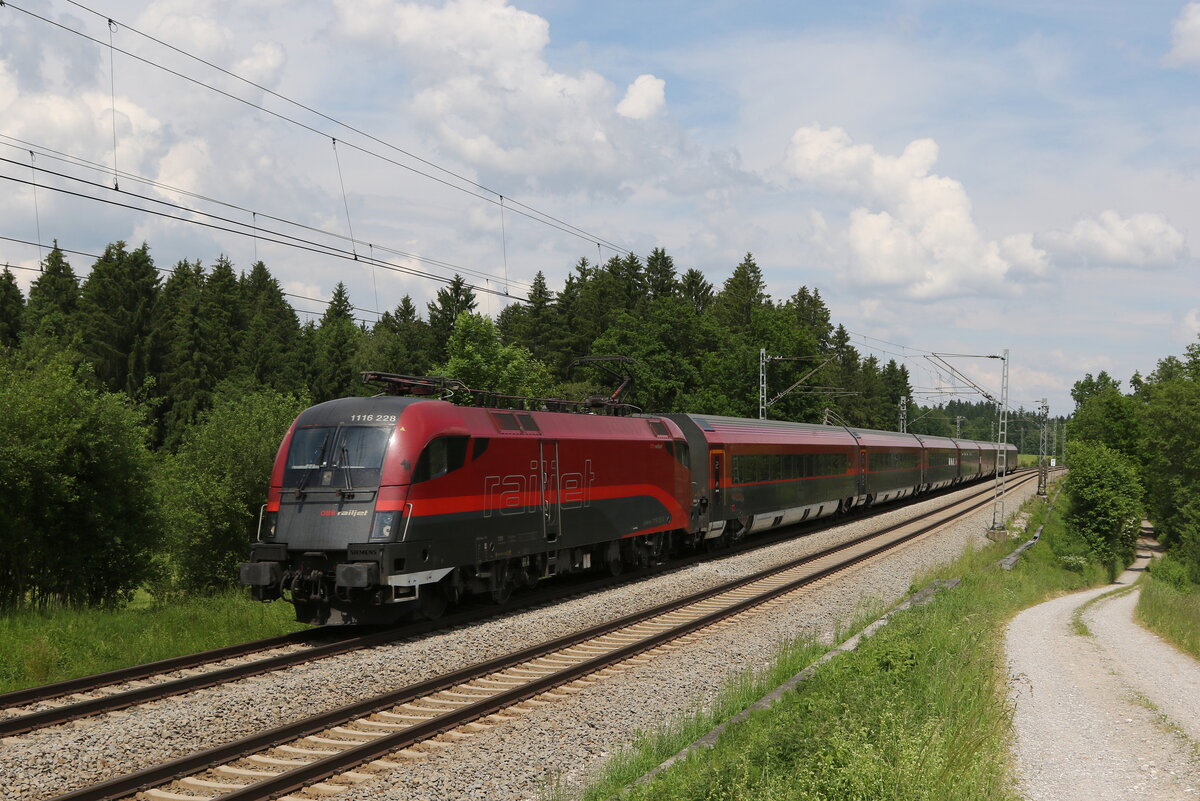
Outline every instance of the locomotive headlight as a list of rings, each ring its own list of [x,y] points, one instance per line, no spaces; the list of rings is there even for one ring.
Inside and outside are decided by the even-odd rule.
[[[374,517],[372,528],[369,541],[373,542],[390,541],[399,518],[399,511],[389,511],[377,512]]]
[[[263,540],[274,540],[276,535],[278,511],[267,511],[263,513],[260,523],[260,538]]]

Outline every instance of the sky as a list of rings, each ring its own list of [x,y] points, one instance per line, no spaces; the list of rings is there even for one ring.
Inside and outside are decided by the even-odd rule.
[[[752,253],[777,301],[805,286],[818,289],[861,352],[907,364],[919,393],[947,387],[947,369],[934,367],[927,353],[966,354],[947,359],[995,396],[1000,393],[1000,361],[967,357],[1009,352],[1011,405],[1032,408],[1044,397],[1055,415],[1072,412],[1071,384],[1102,369],[1123,381],[1197,341],[1200,330],[1200,2],[921,1],[820,3],[531,0],[154,1],[6,0],[0,15],[0,263],[36,269],[41,244],[57,240],[81,274],[110,241],[147,242],[159,268],[226,255],[239,270],[262,258],[308,319],[342,280],[365,321],[410,295],[422,306],[455,271],[481,289],[480,310],[496,314],[542,270],[555,290],[577,261],[664,247],[681,272],[698,267],[719,287],[746,253]],[[304,250],[272,242],[281,232],[314,243]],[[15,269],[24,290],[37,272]]]

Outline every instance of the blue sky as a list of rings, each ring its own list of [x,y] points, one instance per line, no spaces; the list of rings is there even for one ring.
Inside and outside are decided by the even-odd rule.
[[[468,268],[472,281],[519,290],[541,269],[555,288],[579,256],[596,257],[596,244],[529,221],[496,205],[354,150],[371,148],[408,167],[427,169],[410,158],[171,54],[127,30],[132,25],[463,176],[642,254],[663,245],[682,270],[697,266],[719,285],[746,251],[754,252],[777,299],[804,285],[818,288],[865,352],[904,355],[919,387],[943,384],[918,351],[1012,352],[1012,399],[1027,406],[1045,395],[1056,413],[1070,412],[1070,383],[1102,368],[1123,379],[1194,342],[1200,329],[1196,238],[1200,229],[1200,2],[1078,3],[682,3],[462,0],[443,3],[130,0],[81,8],[59,0],[17,0],[0,13],[0,157],[28,160],[18,140],[35,144],[39,165],[58,168],[47,148],[111,167],[113,127],[108,51],[21,13],[30,10],[107,42],[106,16],[118,21],[114,44],[287,114],[317,130],[305,131],[117,54],[114,61],[118,168],[160,182],[144,194],[180,201],[164,184],[343,235],[348,229],[330,138],[335,136],[357,248],[370,243]],[[409,293],[421,303],[438,288],[434,282],[40,191],[7,181],[0,199],[0,237],[50,240],[90,254],[117,238],[149,242],[159,265],[226,254],[241,268],[260,255],[294,294],[325,298],[342,279],[367,318]],[[37,248],[0,241],[0,262],[36,266]],[[0,176],[28,178],[29,168],[0,161]],[[980,382],[997,382],[986,361],[971,364]],[[489,298],[482,308],[498,313],[503,301]],[[388,254],[397,265],[418,265],[412,258]]]

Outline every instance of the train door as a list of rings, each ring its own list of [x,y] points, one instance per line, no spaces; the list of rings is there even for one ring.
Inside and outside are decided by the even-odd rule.
[[[725,452],[720,450],[713,450],[712,455],[710,486],[713,500],[713,507],[709,514],[713,517],[720,517],[724,515],[719,511],[724,509],[724,503],[722,485],[722,479],[725,457]]]
[[[546,541],[553,542],[557,540],[561,529],[561,513],[560,494],[558,490],[559,474],[558,443],[554,440],[539,440],[539,450],[541,489],[540,497],[542,509],[543,531]]]
[[[857,486],[859,497],[865,497],[868,493],[868,463],[867,452],[864,448],[859,450],[858,479]]]

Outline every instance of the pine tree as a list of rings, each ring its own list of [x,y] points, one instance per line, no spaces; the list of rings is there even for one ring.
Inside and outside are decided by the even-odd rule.
[[[238,279],[229,260],[223,254],[217,260],[205,280],[202,295],[201,318],[204,335],[212,366],[213,389],[234,370],[239,346],[245,324],[239,288]]]
[[[159,415],[159,439],[170,449],[175,449],[187,427],[196,421],[203,410],[208,408],[214,383],[210,343],[204,331],[203,305],[204,271],[199,261],[190,263],[185,260],[177,264],[171,276],[165,283],[161,291],[156,338],[163,350],[162,366],[158,374],[158,388],[163,398],[157,410]]]
[[[70,343],[78,327],[77,315],[80,301],[80,288],[79,281],[55,240],[54,246],[45,260],[42,272],[31,286],[25,326],[25,337],[35,337],[65,347]]]
[[[712,304],[714,297],[714,287],[699,270],[692,268],[685,273],[680,283],[680,291],[684,298],[688,300],[694,309],[696,314],[703,314]]]
[[[394,311],[385,312],[364,339],[359,353],[358,366],[359,371],[373,371],[390,372],[408,375],[424,375],[430,368],[430,333],[428,325],[420,318],[411,297],[406,294]]]
[[[14,347],[18,344],[22,330],[22,324],[25,313],[25,299],[11,271],[6,267],[0,277],[0,348],[9,348]]]
[[[462,276],[456,274],[448,285],[438,291],[433,302],[427,304],[429,326],[431,331],[434,350],[434,360],[439,363],[444,362],[447,355],[446,348],[453,330],[455,321],[462,311],[474,311],[477,305],[476,297],[473,291],[466,283]]]
[[[680,289],[673,260],[663,248],[655,248],[647,259],[645,274],[649,299],[656,299],[676,295]]]
[[[80,307],[80,324],[84,355],[90,360],[101,383],[111,391],[122,391],[134,396],[140,394],[146,379],[153,375],[159,356],[155,336],[159,278],[146,243],[133,251],[126,251],[124,241],[106,247],[83,286]]]
[[[592,269],[586,258],[581,258],[575,268],[575,272],[567,276],[563,288],[556,296],[554,304],[554,331],[552,335],[552,349],[556,356],[551,366],[559,380],[564,379],[568,371],[567,366],[574,358],[588,354],[589,340],[585,342],[577,323],[579,315],[581,287]]]
[[[614,256],[600,269],[585,269],[582,261],[576,268],[580,280],[578,301],[573,319],[564,322],[575,329],[576,356],[583,355],[590,351],[591,343],[608,329],[611,322],[622,311],[630,309],[629,301],[630,284],[636,285],[636,279],[621,259]]]
[[[713,310],[719,322],[735,331],[749,331],[754,310],[768,304],[769,300],[761,270],[754,261],[752,254],[748,253],[726,281],[720,294],[713,303]]]
[[[621,293],[621,308],[625,310],[634,310],[647,294],[647,280],[642,262],[636,254],[630,252],[620,259],[610,260],[609,265]]]
[[[280,285],[262,261],[258,261],[239,281],[241,314],[244,330],[235,360],[234,377],[254,387],[267,387],[282,393],[297,392],[306,383],[298,356],[300,337],[300,325],[296,313],[285,298]]]
[[[789,300],[787,306],[792,309],[796,322],[810,330],[816,338],[822,351],[828,350],[832,332],[831,317],[830,312],[820,295],[819,290],[815,289],[810,293],[807,287],[801,286]]]
[[[528,303],[526,307],[524,338],[516,343],[528,349],[537,361],[549,364],[555,355],[554,341],[557,324],[553,298],[548,288],[543,272],[539,271],[535,276],[528,297]]]
[[[356,357],[361,334],[353,319],[353,310],[345,284],[339,282],[316,331],[314,340],[315,352],[314,369],[315,373],[312,385],[312,395],[315,402],[322,402],[351,394],[356,386],[355,377]]]

